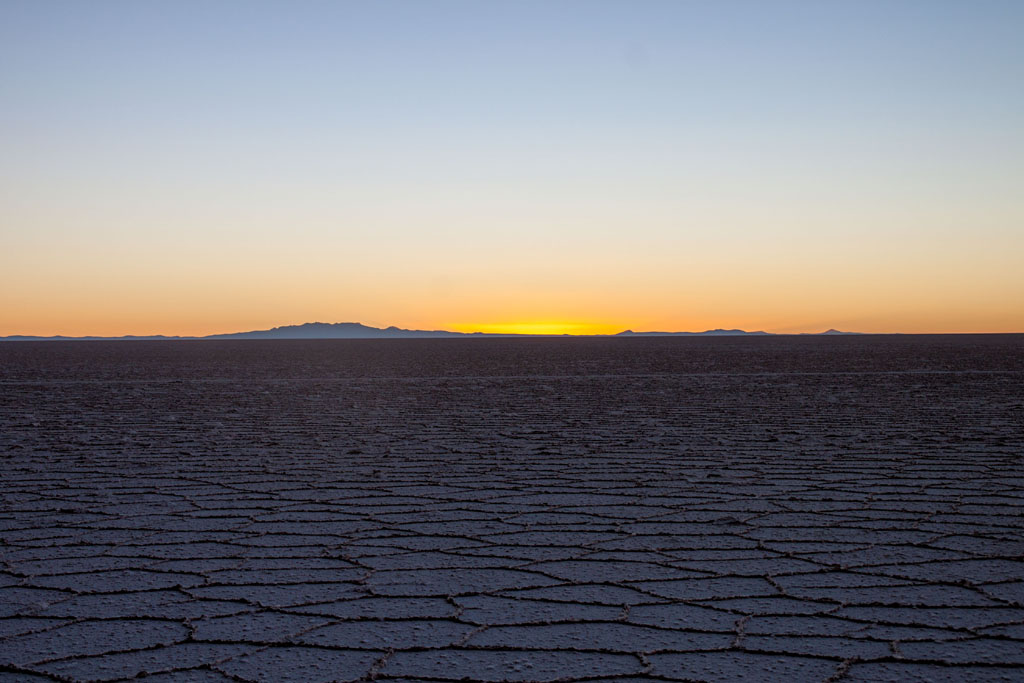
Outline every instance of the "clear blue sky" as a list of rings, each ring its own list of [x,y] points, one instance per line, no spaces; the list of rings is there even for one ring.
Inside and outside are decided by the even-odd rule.
[[[746,326],[783,331],[831,326],[893,331],[1024,330],[1024,207],[1024,1],[593,2],[7,2],[0,14],[0,333],[201,332],[317,319],[460,328],[563,324],[583,328]]]

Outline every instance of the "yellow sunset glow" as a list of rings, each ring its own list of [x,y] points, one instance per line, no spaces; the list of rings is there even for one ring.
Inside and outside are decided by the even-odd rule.
[[[620,325],[584,322],[538,321],[526,322],[488,323],[477,324],[473,323],[456,324],[451,326],[452,331],[467,332],[478,332],[500,334],[554,335],[591,335],[614,334],[625,329]]]

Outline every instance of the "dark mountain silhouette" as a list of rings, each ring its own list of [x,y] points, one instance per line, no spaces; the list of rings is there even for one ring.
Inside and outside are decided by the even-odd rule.
[[[331,323],[314,322],[298,325],[282,326],[266,330],[210,335],[205,339],[349,339],[372,338],[439,338],[471,336],[461,333],[439,330],[409,330],[392,326],[385,328],[377,328],[353,322]]]
[[[46,337],[23,335],[0,337],[0,341],[85,340],[194,340],[198,339],[221,340],[298,339],[375,339],[398,338],[470,338],[493,337],[555,337],[578,336],[650,337],[659,336],[775,336],[771,332],[757,331],[749,332],[737,329],[717,329],[700,332],[637,332],[627,330],[614,335],[558,335],[487,333],[476,332],[466,333],[438,330],[412,330],[395,327],[377,328],[354,322],[331,323],[314,322],[276,327],[270,329],[192,337],[156,335],[145,336],[133,335],[114,337],[87,336],[81,337],[55,336]],[[824,335],[845,335],[859,333],[841,332],[833,329],[819,334]]]
[[[849,335],[858,335],[863,334],[858,332],[849,332],[841,331],[834,329],[830,329],[826,331],[819,333],[801,333],[805,335],[809,334],[813,334],[819,336],[826,336]]]

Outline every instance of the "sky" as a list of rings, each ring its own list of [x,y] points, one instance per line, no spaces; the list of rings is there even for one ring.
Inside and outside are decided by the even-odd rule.
[[[728,328],[782,332],[1024,332],[1024,2],[1013,0],[599,1],[199,1],[149,2],[6,0],[0,3],[0,335],[210,334],[317,321],[428,329],[571,333]]]

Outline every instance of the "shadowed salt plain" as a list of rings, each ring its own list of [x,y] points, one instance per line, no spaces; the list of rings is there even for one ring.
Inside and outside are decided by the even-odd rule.
[[[5,343],[0,346],[0,560],[0,676],[6,680],[295,681],[396,680],[699,680],[886,681],[1021,680],[1024,658],[1024,336],[909,337]]]

